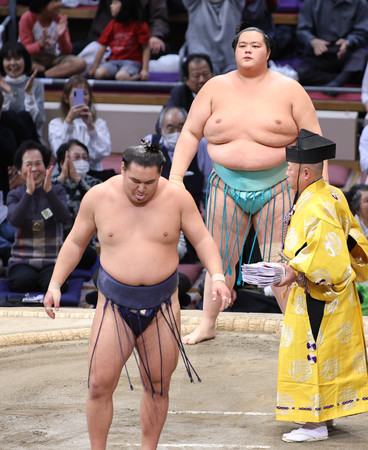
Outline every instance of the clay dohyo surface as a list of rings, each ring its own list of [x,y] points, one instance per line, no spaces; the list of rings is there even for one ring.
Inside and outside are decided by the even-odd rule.
[[[274,413],[276,390],[278,346],[279,337],[273,334],[227,331],[219,331],[215,340],[205,342],[195,346],[186,346],[187,352],[203,383],[190,383],[181,360],[172,380],[169,411],[166,423],[161,436],[159,449],[236,449],[259,448],[284,449],[295,445],[281,442],[281,435],[296,427],[294,423],[276,421]],[[90,449],[85,414],[85,405],[87,394],[87,358],[88,340],[82,340],[4,347],[0,349],[0,449],[9,450],[35,449],[39,450],[62,449],[85,450]],[[139,408],[141,389],[136,363],[132,360],[127,363],[135,390],[131,392],[124,371],[114,397],[115,414],[109,435],[107,449],[140,448]],[[330,435],[329,440],[312,444],[313,448],[367,449],[366,429],[367,415],[361,415],[337,420],[337,427]]]

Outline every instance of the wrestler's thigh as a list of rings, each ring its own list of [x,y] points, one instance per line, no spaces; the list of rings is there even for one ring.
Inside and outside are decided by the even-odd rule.
[[[124,364],[121,352],[123,351],[125,361],[132,354],[132,349],[124,325],[115,305],[115,315],[112,309],[110,302],[107,306],[102,324],[101,323],[105,301],[105,297],[100,293],[92,326],[89,347],[89,361],[91,365],[91,357],[93,351],[93,356],[91,368],[90,383],[95,382],[101,385],[111,386],[113,390],[118,382],[121,371]],[[128,327],[129,338],[133,343],[135,338]],[[97,344],[95,344],[98,337]]]
[[[225,196],[223,190],[223,183],[221,179],[216,189],[215,185],[211,188],[216,191],[216,202],[213,201],[208,204],[207,219],[207,226],[215,241],[222,255],[226,247],[233,255],[232,259],[235,259],[235,264],[239,259],[242,249],[242,245],[249,230],[248,224],[249,220],[249,215],[242,210],[239,206],[236,206],[234,201],[230,196],[226,195],[226,207],[225,204]]]
[[[178,361],[179,350],[178,345],[163,315],[159,312],[157,315],[159,334],[158,336],[157,329],[156,319],[148,326],[143,335],[137,339],[137,348],[139,352],[141,361],[141,367],[147,366],[147,358],[150,373],[153,384],[157,386],[161,384],[161,354],[162,356],[162,376],[164,392],[167,392],[172,374],[176,368]],[[170,313],[171,318],[174,317],[177,324],[178,330],[180,334],[180,307],[176,292],[172,296],[172,313]],[[146,385],[149,386],[149,382],[146,374],[143,369],[142,372]],[[163,304],[163,310],[167,319],[169,316],[169,312]]]
[[[278,253],[282,247],[283,221],[284,215],[290,211],[294,195],[295,195],[293,191],[288,192],[284,185],[284,189],[282,189],[282,185],[280,182],[276,187],[276,195],[258,212],[253,217],[253,225],[256,230],[258,226],[258,232],[257,237],[261,253],[264,260],[279,261],[280,259]]]

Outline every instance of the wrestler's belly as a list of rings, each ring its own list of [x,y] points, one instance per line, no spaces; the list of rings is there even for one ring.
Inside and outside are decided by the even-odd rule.
[[[284,146],[276,147],[272,147],[264,145],[244,139],[240,139],[235,141],[218,144],[214,144],[209,142],[207,147],[208,153],[212,161],[224,167],[235,170],[243,170],[254,171],[273,168],[284,162],[286,158],[285,150],[286,142]]]
[[[127,246],[122,246],[119,251],[118,247],[103,246],[101,243],[101,250],[100,259],[102,267],[116,280],[122,283],[133,286],[147,285],[147,286],[159,283],[165,280],[174,273],[177,268],[179,261],[177,251],[166,251],[161,246],[158,252],[153,250],[138,243],[135,247],[134,251],[127,251]]]

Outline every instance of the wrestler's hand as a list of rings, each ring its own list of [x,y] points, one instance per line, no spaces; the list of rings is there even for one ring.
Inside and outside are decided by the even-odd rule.
[[[50,318],[55,319],[55,314],[53,308],[52,310],[53,305],[55,307],[55,311],[58,311],[60,306],[60,300],[61,296],[60,285],[59,283],[51,282],[50,283],[48,289],[45,295],[43,303],[47,314]]]
[[[221,300],[221,304],[220,311],[223,311],[231,305],[232,300],[232,296],[228,288],[225,283],[226,282],[220,281],[216,281],[212,283],[212,301],[216,301],[219,296]]]

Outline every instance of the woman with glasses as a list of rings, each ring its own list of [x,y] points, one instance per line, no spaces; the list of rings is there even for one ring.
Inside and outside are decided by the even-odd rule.
[[[49,166],[51,151],[39,143],[32,141],[24,141],[18,149],[14,157],[14,165],[20,172],[25,182],[22,186],[11,190],[7,195],[8,217],[10,223],[16,228],[15,235],[15,241],[12,248],[8,266],[9,289],[14,292],[46,292],[58,253],[62,245],[63,235],[62,225],[68,221],[70,216],[67,205],[65,191],[62,186],[51,185],[51,176],[53,165]],[[62,286],[63,292],[66,290],[66,286]]]

